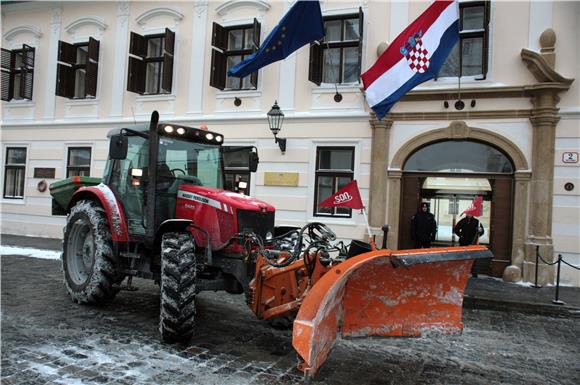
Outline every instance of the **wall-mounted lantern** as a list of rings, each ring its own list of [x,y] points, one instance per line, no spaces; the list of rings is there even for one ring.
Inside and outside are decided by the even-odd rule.
[[[277,136],[280,131],[281,130],[284,118],[284,115],[277,103],[276,100],[271,109],[267,114],[268,121],[269,127],[273,134],[275,139],[275,143],[277,143],[282,153],[285,153],[286,147],[286,138],[278,138]]]

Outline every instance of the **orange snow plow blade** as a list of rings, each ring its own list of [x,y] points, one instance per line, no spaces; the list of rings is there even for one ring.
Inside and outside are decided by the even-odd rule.
[[[493,257],[491,252],[484,246],[458,247],[408,250],[401,251],[381,250],[368,252],[349,259],[331,268],[308,292],[295,319],[293,330],[293,346],[303,360],[299,367],[307,377],[312,377],[326,359],[338,337],[386,336],[420,336],[424,331],[433,330],[449,334],[460,332],[463,327],[461,318],[463,295],[474,259]]]

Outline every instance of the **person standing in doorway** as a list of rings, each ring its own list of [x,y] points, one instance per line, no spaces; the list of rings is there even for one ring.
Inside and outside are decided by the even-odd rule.
[[[431,247],[431,242],[434,241],[437,231],[437,226],[435,218],[433,214],[429,212],[429,205],[426,201],[421,204],[420,210],[411,218],[411,235],[417,248],[427,248]]]
[[[479,239],[484,233],[484,228],[480,221],[474,217],[483,215],[483,198],[479,196],[473,200],[471,207],[464,211],[465,217],[460,220],[453,229],[454,234],[459,235],[459,245],[462,246],[474,245],[479,243]],[[476,264],[474,261],[471,271],[473,277],[478,277]]]
[[[464,246],[473,245],[478,243],[478,239],[484,234],[484,229],[480,221],[476,218],[470,214],[466,214],[466,216],[459,221],[456,225],[453,231],[459,238],[459,245]]]

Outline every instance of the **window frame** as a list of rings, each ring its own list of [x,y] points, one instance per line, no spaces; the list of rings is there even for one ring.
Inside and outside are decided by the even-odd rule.
[[[27,163],[28,155],[28,148],[25,146],[7,146],[5,147],[4,170],[4,180],[3,195],[3,199],[14,200],[23,200],[25,196],[26,167]],[[11,195],[13,196],[7,196],[7,192],[8,170],[10,169],[18,170],[21,169],[23,170],[23,175],[22,180],[19,187],[22,192],[22,196]],[[25,159],[23,164],[9,164],[8,161],[9,152],[14,149],[23,149],[25,153]],[[17,186],[13,183],[15,188]]]
[[[57,82],[55,95],[75,100],[90,99],[95,99],[97,90],[100,41],[93,38],[89,37],[88,41],[75,43],[72,44],[59,40],[59,46],[57,70]],[[76,92],[77,76],[78,70],[85,70],[85,78],[83,88],[83,92],[77,97]],[[78,50],[83,47],[87,47],[85,63],[81,64],[77,63],[77,58]]]
[[[66,178],[70,178],[70,171],[86,171],[88,175],[86,176],[90,176],[90,172],[92,156],[92,147],[88,146],[68,146],[67,149],[66,172]],[[71,150],[89,150],[89,157],[88,166],[79,166],[75,165],[71,166],[70,162],[71,160]]]
[[[323,83],[327,84],[350,85],[360,83],[360,77],[362,70],[362,52],[364,24],[364,13],[361,6],[358,12],[348,13],[324,16],[323,21],[325,25],[326,22],[340,20],[341,24],[340,41],[325,42],[326,36],[318,41],[311,43],[310,47],[309,70],[309,80],[319,86]],[[338,72],[338,82],[328,83],[323,81],[324,73],[324,50],[340,48]],[[357,81],[353,82],[343,82],[344,70],[344,50],[347,48],[358,48],[358,66],[359,72]],[[344,40],[345,32],[345,21],[349,19],[359,19],[359,36],[358,40]]]
[[[459,57],[458,72],[457,76],[437,76],[434,80],[454,78],[458,76],[464,78],[463,71],[463,40],[474,38],[482,38],[482,56],[481,63],[482,73],[477,75],[466,75],[466,76],[475,80],[484,80],[487,78],[489,55],[489,42],[490,6],[490,1],[486,0],[479,0],[475,1],[464,1],[459,3],[459,30],[458,53]],[[466,8],[473,8],[476,7],[483,7],[483,28],[474,30],[469,30],[463,31],[463,13]]]
[[[165,32],[142,35],[131,31],[130,38],[129,59],[127,85],[127,91],[143,95],[169,95],[173,93],[173,81],[175,45],[175,32],[165,27]],[[147,91],[147,71],[150,63],[160,63],[161,68],[156,79],[156,92],[151,92]],[[148,41],[154,39],[162,39],[161,56],[148,56]]]
[[[23,100],[32,101],[33,94],[34,80],[35,47],[32,47],[26,44],[22,44],[22,48],[10,50],[1,47],[2,55],[1,62],[2,84],[2,91],[1,100],[8,102],[15,100],[19,101]],[[18,74],[20,77],[20,86],[18,95],[14,95],[15,87],[15,79]],[[21,55],[21,65],[16,68],[16,56]]]
[[[233,91],[250,91],[258,89],[258,70],[243,78],[239,78],[239,88],[231,88],[227,87],[229,77],[227,74],[228,69],[227,64],[228,57],[235,56],[241,56],[242,61],[249,55],[257,51],[260,45],[261,39],[261,24],[258,20],[254,18],[253,23],[239,24],[223,26],[214,21],[212,31],[212,51],[210,75],[210,86],[226,92]],[[246,40],[247,32],[250,28],[253,32],[252,37],[253,47],[234,50],[228,50],[229,38],[230,31],[242,30],[242,46]],[[247,88],[243,88],[244,80],[249,76],[249,82],[250,86]]]
[[[337,214],[337,207],[332,207],[332,213],[328,214],[318,212],[319,203],[318,198],[319,185],[318,181],[319,177],[333,177],[332,188],[332,194],[334,194],[338,191],[337,182],[337,178],[342,177],[350,178],[350,181],[354,180],[355,166],[355,160],[356,146],[331,146],[316,146],[316,154],[314,182],[313,217],[342,218],[348,219],[352,218],[352,209],[348,208],[348,214]],[[351,170],[349,171],[342,169],[326,169],[320,170],[320,152],[323,150],[347,150],[351,151]]]

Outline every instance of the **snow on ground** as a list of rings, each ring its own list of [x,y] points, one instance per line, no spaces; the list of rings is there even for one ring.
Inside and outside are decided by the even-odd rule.
[[[44,250],[32,248],[25,248],[10,246],[0,246],[0,255],[4,256],[7,255],[19,255],[42,259],[51,259],[56,260],[60,259],[61,255],[61,251],[48,250]]]

